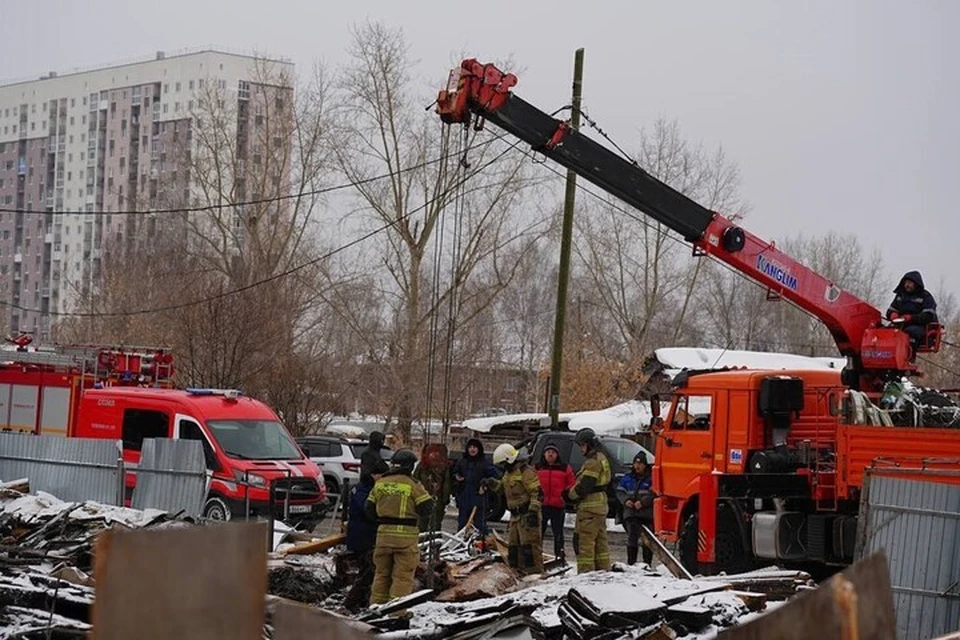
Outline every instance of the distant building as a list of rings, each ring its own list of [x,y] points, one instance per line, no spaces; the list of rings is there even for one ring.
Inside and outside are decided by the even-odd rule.
[[[268,60],[278,77],[291,80],[280,85],[261,83],[263,59],[209,50],[166,56],[161,51],[151,60],[63,74],[51,73],[34,80],[0,85],[0,298],[12,304],[2,308],[1,325],[11,332],[31,332],[39,342],[50,339],[52,312],[72,311],[93,290],[101,275],[102,253],[106,244],[155,233],[155,217],[146,213],[153,209],[175,208],[191,203],[194,186],[188,163],[200,100],[216,91],[234,115],[228,138],[236,143],[236,158],[257,160],[261,142],[249,131],[263,125],[265,106],[292,109],[292,62]],[[240,179],[231,192],[242,200],[245,188]],[[277,138],[276,145],[290,145],[290,141]],[[145,215],[116,215],[131,210]]]

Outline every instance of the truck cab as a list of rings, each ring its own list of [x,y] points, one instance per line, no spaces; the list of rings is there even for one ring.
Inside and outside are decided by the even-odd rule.
[[[74,437],[121,439],[125,464],[133,466],[139,463],[144,438],[174,438],[198,440],[202,443],[209,479],[209,492],[203,511],[204,516],[217,520],[269,514],[269,488],[273,485],[275,493],[274,517],[295,520],[319,521],[326,507],[325,490],[318,467],[305,456],[274,412],[265,404],[231,390],[195,389],[182,390],[127,387],[85,389],[80,401]],[[126,476],[128,500],[136,481],[135,471]]]
[[[755,512],[780,509],[788,503],[808,511],[818,504],[837,510],[836,475],[838,412],[844,391],[840,379],[840,371],[736,370],[696,373],[679,377],[665,417],[656,427],[656,452],[654,468],[655,528],[662,539],[679,542],[687,565],[730,563],[736,555],[748,557],[754,547],[752,526]],[[726,538],[716,539],[722,529],[732,530]]]

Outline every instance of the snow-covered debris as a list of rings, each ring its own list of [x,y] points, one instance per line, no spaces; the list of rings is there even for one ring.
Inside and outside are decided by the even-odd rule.
[[[429,636],[448,628],[452,628],[479,612],[485,612],[499,608],[520,608],[529,611],[526,620],[538,630],[558,630],[562,623],[558,610],[574,590],[584,599],[603,604],[597,607],[606,613],[621,614],[638,609],[638,602],[666,608],[679,603],[704,607],[710,611],[712,623],[718,629],[730,625],[750,611],[735,594],[725,590],[725,585],[718,581],[688,581],[655,574],[637,565],[621,572],[596,572],[534,582],[532,587],[525,581],[518,590],[495,597],[462,604],[427,603],[411,608],[411,627],[423,630]]]
[[[758,370],[842,370],[846,363],[844,358],[810,357],[792,354],[703,348],[661,348],[655,350],[654,355],[663,372],[672,378],[683,369],[692,370],[702,370],[728,367]]]
[[[559,423],[572,431],[589,426],[599,433],[612,435],[633,434],[645,429],[649,425],[651,414],[649,402],[633,401],[626,402],[601,410],[561,413],[558,417]],[[476,432],[487,433],[498,427],[525,423],[538,425],[549,424],[549,415],[545,413],[524,413],[522,414],[510,414],[468,419],[463,421],[462,426]]]

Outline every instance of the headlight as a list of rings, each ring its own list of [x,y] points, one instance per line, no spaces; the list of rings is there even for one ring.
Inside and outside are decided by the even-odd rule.
[[[236,469],[234,471],[234,475],[238,482],[248,484],[249,486],[261,488],[266,488],[267,484],[267,480],[262,476],[252,473],[251,473]]]

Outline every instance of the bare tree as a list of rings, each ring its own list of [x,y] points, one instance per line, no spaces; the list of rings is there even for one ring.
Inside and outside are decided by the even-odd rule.
[[[519,215],[520,195],[529,180],[520,154],[504,153],[505,143],[479,143],[477,134],[441,126],[434,115],[422,111],[423,100],[414,93],[408,48],[401,33],[374,22],[355,28],[349,61],[339,81],[341,109],[336,159],[343,174],[357,187],[362,208],[376,225],[388,225],[378,257],[383,272],[384,316],[393,330],[380,336],[389,342],[383,350],[395,391],[390,413],[396,417],[401,439],[407,439],[413,421],[423,415],[428,363],[438,345],[429,336],[438,330],[437,318],[448,318],[439,328],[468,324],[514,277],[517,265],[509,263],[506,249],[516,242],[528,242],[539,233],[536,221],[526,221]],[[457,216],[442,230],[445,210]]]
[[[701,263],[692,259],[689,246],[666,227],[619,202],[606,201],[584,205],[586,211],[578,216],[580,241],[575,244],[581,273],[580,288],[591,314],[591,334],[616,335],[616,341],[603,347],[607,357],[640,364],[653,346],[676,343],[684,336],[693,299],[701,273]],[[659,120],[651,131],[641,131],[636,161],[646,171],[709,208],[717,209],[734,218],[742,216],[747,207],[739,196],[739,171],[720,149],[710,155],[702,146],[691,146],[684,138],[677,123]]]

